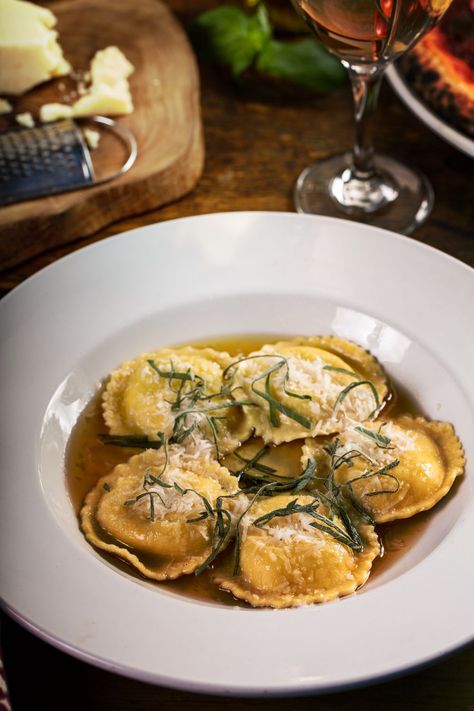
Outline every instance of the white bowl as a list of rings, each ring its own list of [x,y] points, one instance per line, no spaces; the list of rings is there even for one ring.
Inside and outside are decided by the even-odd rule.
[[[403,557],[354,595],[336,602],[279,611],[245,609],[190,600],[122,572],[105,562],[82,537],[65,485],[64,451],[72,426],[103,377],[124,359],[160,345],[231,334],[336,334],[369,348],[396,381],[402,383],[430,417],[452,421],[469,455],[473,445],[474,349],[472,338],[473,271],[454,259],[407,238],[352,222],[284,213],[229,213],[187,218],[144,227],[103,241],[60,260],[21,285],[2,302],[0,456],[2,496],[0,512],[1,594],[5,608],[26,626],[55,645],[89,662],[142,680],[189,690],[238,694],[318,693],[386,678],[432,661],[474,638],[472,542],[474,538],[473,474],[470,463],[460,487],[438,507],[422,536]]]

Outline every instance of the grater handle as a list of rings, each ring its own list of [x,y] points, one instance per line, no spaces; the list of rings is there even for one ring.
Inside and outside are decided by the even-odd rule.
[[[128,128],[107,117],[95,115],[87,120],[103,126],[112,131],[116,132],[128,150],[128,156],[126,160],[120,168],[109,175],[94,181],[93,186],[99,185],[110,181],[128,172],[135,162],[138,154],[138,146],[134,135]]]

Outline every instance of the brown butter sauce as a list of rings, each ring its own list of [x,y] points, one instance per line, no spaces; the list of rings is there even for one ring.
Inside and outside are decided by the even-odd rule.
[[[74,510],[78,515],[85,497],[101,477],[111,473],[118,464],[126,462],[142,450],[103,445],[97,436],[108,431],[102,416],[102,386],[84,409],[72,431],[67,447],[65,464],[67,485]],[[412,547],[425,530],[433,511],[428,511],[412,518],[377,526],[377,530],[383,542],[384,555],[374,561],[369,580],[380,574],[392,565]],[[219,556],[214,567],[205,571],[199,576],[185,575],[174,581],[156,582],[157,586],[197,600],[244,607],[251,607],[246,603],[236,599],[230,593],[220,590],[211,580],[217,569],[228,568],[232,565],[232,545],[228,550]],[[226,351],[232,355],[246,354],[258,349],[265,343],[271,343],[289,337],[273,336],[235,336],[231,338],[220,338],[184,344],[199,347],[211,347],[217,350]],[[404,414],[418,416],[423,414],[414,400],[401,385],[392,383],[392,397],[384,412],[392,417]],[[114,556],[100,551],[101,556],[118,568],[140,579],[144,578],[131,566]],[[290,461],[295,459],[294,452],[289,451],[288,457]]]

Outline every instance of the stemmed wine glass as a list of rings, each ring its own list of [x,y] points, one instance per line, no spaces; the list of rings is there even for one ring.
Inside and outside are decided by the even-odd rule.
[[[292,0],[294,5],[319,38],[341,61],[348,71],[352,87],[355,109],[356,138],[352,153],[330,157],[306,168],[298,178],[295,189],[295,204],[298,212],[325,214],[340,217],[343,212],[350,218],[409,234],[427,218],[432,208],[434,196],[430,183],[423,174],[391,157],[375,154],[371,139],[371,125],[383,74],[389,63],[405,52],[436,24],[450,5],[451,0]]]

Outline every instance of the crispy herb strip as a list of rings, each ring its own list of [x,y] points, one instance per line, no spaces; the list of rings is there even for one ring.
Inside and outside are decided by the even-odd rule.
[[[153,370],[157,373],[159,377],[165,378],[169,380],[169,386],[172,391],[176,393],[176,398],[174,402],[167,401],[173,411],[179,410],[185,400],[188,401],[188,407],[194,405],[198,400],[205,399],[204,388],[205,382],[201,376],[192,373],[190,368],[186,371],[179,371],[175,370],[172,360],[170,358],[170,368],[168,371],[160,369],[152,359],[148,359],[147,362]],[[196,386],[184,393],[184,389],[187,382],[195,382]],[[174,391],[172,383],[175,380],[179,381],[178,389]]]
[[[274,484],[268,483],[259,487],[255,492],[248,506],[241,514],[237,520],[236,525],[235,550],[234,551],[234,563],[232,575],[235,577],[240,573],[240,565],[241,533],[241,524],[244,517],[248,512],[259,496],[263,494],[263,492]]]
[[[160,493],[155,491],[145,491],[134,498],[127,500],[124,503],[125,506],[133,505],[137,503],[142,499],[146,497],[150,498],[149,499],[150,513],[150,521],[153,522],[155,521],[155,514],[154,501],[153,497],[156,496],[160,499],[163,505],[166,509],[166,505]]]
[[[344,520],[346,527],[352,524],[347,508],[347,500],[355,511],[365,520],[374,525],[374,519],[371,513],[363,505],[360,499],[364,497],[369,497],[384,494],[394,494],[400,489],[400,483],[397,477],[389,472],[401,463],[396,459],[377,469],[367,471],[337,485],[334,479],[334,475],[338,468],[344,464],[350,467],[354,466],[352,460],[359,457],[367,461],[374,467],[375,462],[365,454],[357,449],[353,449],[339,455],[340,443],[336,436],[334,442],[323,448],[331,459],[326,484],[327,495],[323,495],[324,499],[337,511],[339,516]],[[365,493],[360,496],[356,496],[353,489],[353,484],[359,481],[378,477],[386,477],[395,483],[395,488]],[[391,447],[384,447],[385,450]]]
[[[391,439],[384,435],[380,434],[380,432],[375,432],[367,429],[361,426],[355,426],[354,430],[373,440],[379,448],[384,449],[394,449],[394,447],[390,447]]]
[[[224,548],[230,534],[232,523],[232,517],[229,511],[222,508],[224,499],[235,498],[245,493],[241,490],[232,494],[219,496],[216,500],[216,506],[212,509],[212,517],[216,519],[211,542],[211,551],[209,555],[193,573],[198,575],[211,565],[211,564]],[[195,523],[209,518],[211,515],[208,510],[202,512],[199,516],[193,519],[189,519],[187,523]]]
[[[191,487],[183,488],[175,482],[174,482],[173,486],[176,491],[183,496],[190,492],[193,493],[199,497],[203,503],[206,511],[211,518],[213,517],[213,508],[207,498],[195,489]]]
[[[280,361],[266,370],[251,382],[251,389],[257,396],[262,398],[268,403],[269,409],[269,417],[272,426],[276,428],[280,426],[279,413],[283,414],[309,430],[311,429],[311,422],[309,419],[292,408],[284,405],[271,394],[271,385],[270,378],[273,373],[285,367],[285,372],[283,386],[284,393],[289,397],[305,400],[310,400],[313,398],[308,394],[298,394],[288,390],[287,385],[289,381],[289,364],[287,358],[278,354],[260,354],[252,356],[248,356],[240,359],[229,365],[223,372],[223,378],[226,379],[231,368],[235,368],[242,363],[249,360],[260,358],[278,358]],[[261,380],[265,380],[264,390],[260,390],[256,388],[256,383]]]
[[[355,540],[329,518],[320,514],[314,513],[311,515],[319,521],[312,522],[310,525],[315,528],[330,535],[338,541],[346,545],[357,552],[363,552],[363,544],[358,535],[358,540]],[[356,530],[353,526],[354,531]]]
[[[224,509],[216,509],[216,521],[211,542],[211,553],[194,572],[195,575],[198,575],[211,565],[211,564],[223,549],[225,543],[231,528],[232,521],[230,513]]]
[[[171,405],[171,410],[178,410],[181,406],[182,401],[183,397],[183,392],[185,385],[187,381],[183,378],[179,383],[178,390],[177,388],[175,401]],[[190,368],[186,372],[190,374]],[[171,388],[171,382],[170,385]]]
[[[185,372],[181,371],[175,371],[171,365],[171,370],[169,371],[160,370],[156,364],[154,360],[150,359],[146,361],[150,366],[160,377],[172,380],[189,381],[193,381],[195,378],[189,370]]]
[[[190,414],[205,414],[209,412],[214,412],[218,410],[227,409],[236,406],[240,405],[253,406],[257,406],[252,401],[244,400],[241,401],[236,400],[210,406],[203,408],[189,408],[183,411],[176,417],[175,422],[180,420],[184,418]]]
[[[144,489],[154,484],[158,484],[164,488],[171,488],[171,486],[165,482],[163,482],[161,478],[165,472],[168,465],[168,445],[167,441],[163,432],[159,432],[158,436],[164,450],[164,460],[163,465],[160,472],[158,476],[154,476],[151,472],[151,468],[147,469],[145,473],[143,485]]]
[[[286,384],[289,379],[289,368],[287,359],[282,356],[272,356],[283,359],[278,363],[267,370],[253,381],[251,385],[251,391],[268,402],[269,408],[269,414],[271,425],[276,428],[280,426],[280,419],[278,413],[284,414],[287,417],[295,421],[306,429],[311,430],[311,423],[310,419],[301,414],[296,410],[282,403],[271,395],[270,378],[272,374],[283,367],[286,367],[283,389],[285,394],[290,397],[295,397],[299,399],[307,399],[311,400],[311,396],[307,395],[300,396],[286,388]],[[263,379],[265,380],[265,388],[263,391],[256,388],[256,383]]]
[[[389,490],[382,490],[375,492],[366,492],[361,496],[368,497],[384,494],[390,494],[397,493],[400,487],[400,480],[394,475],[387,472],[398,466],[400,462],[400,459],[396,459],[386,465],[375,471],[369,471],[350,480],[340,485],[340,489],[346,486],[352,486],[355,482],[376,477],[386,477],[395,482],[397,488]]]
[[[276,473],[276,469],[263,464],[259,461],[268,453],[269,449],[265,444],[250,460],[245,458],[236,452],[234,452],[234,456],[244,463],[243,467],[237,471],[232,473],[238,478],[245,474],[250,470],[253,469],[261,473],[270,475]]]
[[[208,423],[213,437],[213,441],[216,453],[216,457],[219,462],[221,458],[221,453],[219,448],[218,433],[218,420],[219,418],[211,416],[206,415],[206,420]]]
[[[358,552],[363,551],[363,545],[359,535],[346,513],[342,510],[342,521],[345,529],[338,525],[330,518],[322,514],[317,511],[320,505],[319,499],[316,496],[310,504],[298,504],[298,498],[289,502],[286,507],[271,511],[256,519],[251,523],[260,528],[267,524],[276,517],[284,517],[296,514],[307,514],[317,520],[310,523],[310,526],[330,535],[335,539]]]
[[[207,414],[231,408],[243,404],[251,406],[256,406],[254,402],[233,400],[223,403],[202,408],[197,408],[191,407],[179,413],[174,422],[172,434],[169,440],[170,443],[181,443],[198,427],[199,423],[197,419],[188,426],[187,421],[188,415],[196,415],[199,417],[204,417],[208,424],[212,434],[216,450],[217,458],[221,458],[218,442],[217,420],[222,418]]]
[[[276,475],[261,474],[259,473],[253,474],[248,470],[242,477],[250,479],[250,486],[245,489],[248,493],[253,493],[258,490],[262,482],[269,486],[264,495],[282,493],[291,491],[296,492],[303,490],[314,477],[316,469],[316,460],[309,458],[304,470],[301,474],[295,477],[284,477]],[[254,481],[259,482],[256,486]]]
[[[147,435],[138,435],[130,434],[122,435],[100,434],[99,433],[98,438],[101,443],[108,445],[144,449],[153,449],[157,450],[161,448],[163,443],[162,443],[161,439],[155,440],[150,439]]]
[[[254,393],[268,402],[271,409],[271,412],[276,410],[299,424],[307,430],[311,430],[311,420],[290,407],[286,406],[265,392],[256,389],[252,383],[251,389]],[[274,421],[278,422],[276,426],[272,421],[272,426],[277,427],[279,426],[279,418],[277,420],[274,415]]]
[[[354,388],[366,385],[369,387],[373,395],[376,405],[373,411],[368,415],[368,419],[372,419],[376,414],[380,407],[380,402],[378,394],[374,384],[368,380],[360,380],[351,383],[342,390],[339,394],[337,398],[335,404],[335,408],[339,405]]]
[[[323,370],[338,372],[354,378],[357,380],[351,383],[340,392],[336,400],[335,407],[340,404],[353,389],[361,385],[366,385],[370,387],[377,407],[369,414],[368,419],[372,419],[380,407],[380,400],[375,386],[372,381],[362,379],[360,375],[348,369],[328,365],[323,367]]]
[[[280,418],[277,410],[274,404],[275,400],[271,393],[271,385],[270,381],[271,373],[270,371],[265,378],[265,398],[269,404],[269,416],[272,427],[278,428],[280,425]],[[252,390],[258,394],[260,392],[254,389],[254,382],[252,385]]]
[[[309,513],[315,506],[314,500],[311,504],[302,505],[298,504],[298,499],[297,498],[290,501],[285,507],[273,510],[259,517],[252,522],[252,525],[260,528],[267,524],[276,517],[283,517],[291,515],[295,513]],[[319,505],[319,502],[316,503],[316,509]]]
[[[214,510],[216,520],[211,541],[211,551],[209,555],[194,572],[195,575],[198,575],[211,565],[211,564],[223,549],[228,539],[231,530],[232,522],[232,518],[230,512],[222,508],[222,502],[224,498],[230,498],[226,496],[222,496],[217,498]]]
[[[371,513],[366,509],[355,495],[351,484],[347,482],[347,486],[345,492],[348,497],[352,507],[365,521],[372,525],[375,525],[375,520]]]
[[[232,368],[236,369],[238,366],[244,362],[255,359],[271,357],[271,354],[257,354],[259,355],[245,356],[240,358],[227,366],[223,371],[223,380],[227,379],[229,372]],[[284,356],[276,356],[282,358]],[[233,373],[230,377],[231,378],[233,377]]]
[[[347,375],[354,378],[359,381],[361,380],[361,376],[360,376],[356,373],[355,372],[345,368],[338,367],[327,365],[321,369],[329,371],[336,372]]]

